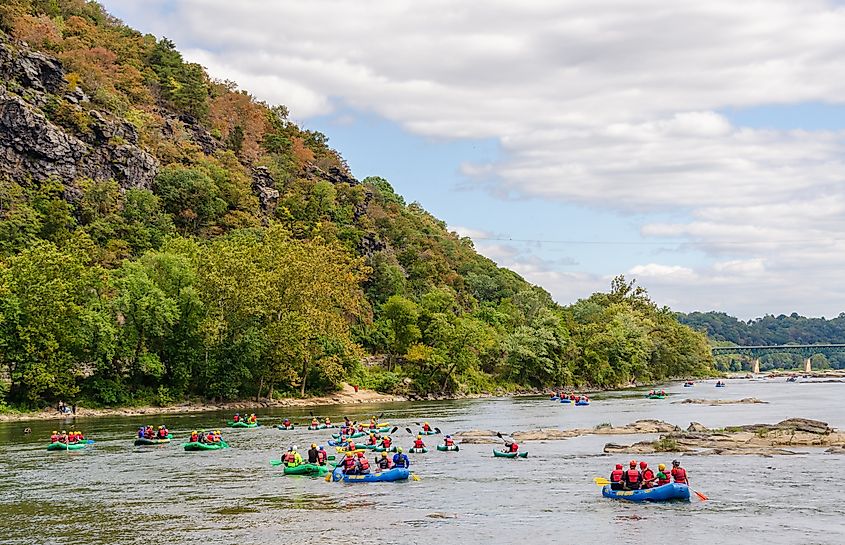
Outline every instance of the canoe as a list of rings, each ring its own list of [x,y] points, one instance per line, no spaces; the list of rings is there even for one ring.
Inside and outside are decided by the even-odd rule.
[[[356,432],[351,435],[344,436],[347,438],[349,438],[353,439],[363,437],[369,435],[365,432]],[[340,434],[332,434],[333,439],[340,439]]]
[[[183,443],[182,445],[185,451],[203,451],[218,450],[223,449],[229,446],[223,441],[222,441],[218,443],[207,443],[193,442]]]
[[[413,447],[409,449],[408,450],[409,453],[426,453],[428,452],[427,448],[423,447],[424,448],[413,448]]]
[[[319,477],[320,476],[324,476],[328,471],[328,467],[315,464],[303,463],[298,466],[292,467],[284,466],[284,475],[302,475]]]
[[[259,424],[257,422],[249,424],[245,422],[241,421],[237,422],[229,421],[227,426],[234,428],[254,428],[258,427]]]
[[[52,443],[47,446],[47,451],[56,451],[77,450],[84,449],[88,445],[87,441],[86,441],[67,444],[59,442]]]
[[[418,435],[434,435],[440,433],[434,430],[426,431],[420,430],[418,433]]]
[[[388,482],[406,480],[410,477],[410,471],[406,468],[395,468],[385,471],[375,472],[365,475],[344,475],[341,468],[336,468],[332,474],[332,479],[336,482],[340,481],[352,483],[381,482]]]
[[[690,495],[689,486],[675,483],[671,483],[665,485],[647,489],[630,491],[620,490],[612,490],[610,485],[605,485],[602,489],[602,495],[607,498],[620,499],[635,502],[641,502],[648,501],[657,502],[673,500],[690,500]]]
[[[171,442],[171,437],[173,436],[168,436],[168,438],[162,439],[158,439],[136,438],[133,445],[137,446],[141,446],[154,445],[167,444]]]
[[[397,448],[396,446],[392,446],[388,448],[382,447],[383,446],[378,446],[373,449],[371,449],[375,452],[397,452]]]
[[[561,403],[565,403],[567,404],[572,402],[571,399],[567,398],[561,398],[560,401]]]
[[[528,454],[528,451],[514,453],[510,452],[505,452],[498,450],[493,449],[493,453],[494,457],[515,458],[519,457],[520,458],[527,458]]]
[[[590,402],[588,401],[579,401],[575,402],[576,407],[577,406],[586,406],[590,405]]]
[[[436,447],[438,451],[459,451],[459,446],[457,445],[452,445],[448,446],[444,445],[437,445]]]
[[[289,426],[279,425],[275,426],[280,430],[294,430],[295,426],[292,424]]]

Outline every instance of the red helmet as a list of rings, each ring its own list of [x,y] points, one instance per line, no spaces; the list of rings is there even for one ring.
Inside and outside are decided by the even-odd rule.
[[[639,463],[641,469],[643,469],[647,468],[648,465],[647,462],[643,461],[641,461],[640,464]]]
[[[631,460],[629,464],[631,468],[636,468],[637,462],[635,460]]]
[[[621,464],[616,464],[616,469],[619,470],[623,469],[623,465]]]

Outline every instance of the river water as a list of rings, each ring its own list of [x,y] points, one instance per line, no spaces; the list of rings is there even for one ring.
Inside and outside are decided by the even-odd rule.
[[[395,543],[549,543],[750,544],[845,544],[845,508],[841,485],[845,472],[845,457],[811,449],[797,456],[681,456],[694,488],[705,493],[711,500],[664,504],[629,504],[602,498],[593,476],[606,477],[614,463],[628,460],[601,454],[605,442],[629,443],[649,436],[586,436],[563,441],[531,442],[520,446],[531,453],[525,461],[492,458],[490,445],[464,445],[459,453],[432,452],[412,456],[412,468],[422,479],[403,483],[345,484],[304,477],[285,477],[268,463],[292,442],[302,447],[329,439],[329,432],[281,431],[269,426],[253,430],[222,430],[232,449],[187,454],[178,445],[193,428],[222,426],[229,415],[216,413],[147,417],[78,419],[78,426],[97,443],[77,452],[46,452],[46,439],[56,422],[0,423],[0,544],[165,544],[206,543],[262,545],[329,541]],[[358,420],[384,412],[384,419],[404,427],[425,419],[445,432],[489,428],[506,432],[544,427],[585,428],[608,422],[618,426],[643,418],[659,418],[686,428],[692,420],[711,427],[778,421],[790,417],[814,418],[845,429],[845,385],[834,383],[786,383],[782,379],[730,381],[725,389],[714,389],[712,381],[684,389],[680,384],[666,385],[669,400],[645,400],[641,391],[610,392],[595,397],[590,407],[574,407],[536,398],[493,399],[375,405],[319,407],[318,412],[339,421],[344,414]],[[133,448],[133,431],[145,424],[166,423],[178,440],[168,446]],[[671,404],[686,397],[719,399],[757,397],[770,404],[711,406]],[[286,416],[304,418],[308,409],[258,412],[268,425]],[[652,467],[672,461],[670,456],[646,456]],[[411,438],[402,430],[394,437],[407,448]],[[34,432],[27,438],[20,430],[28,424]]]

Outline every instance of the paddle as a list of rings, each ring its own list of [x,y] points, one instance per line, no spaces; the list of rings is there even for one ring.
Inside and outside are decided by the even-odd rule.
[[[408,432],[406,433],[412,434],[412,433],[409,427],[407,427],[404,429]]]

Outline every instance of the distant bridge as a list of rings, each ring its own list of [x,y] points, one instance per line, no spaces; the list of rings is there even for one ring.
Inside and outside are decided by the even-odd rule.
[[[815,344],[811,345],[769,345],[747,346],[726,346],[714,347],[711,349],[713,355],[728,354],[746,354],[753,357],[753,373],[760,373],[760,364],[759,359],[761,355],[774,352],[800,354],[805,358],[804,365],[804,371],[809,372],[812,370],[811,365],[811,359],[813,355],[820,354],[828,354],[834,352],[845,352],[845,344]]]

